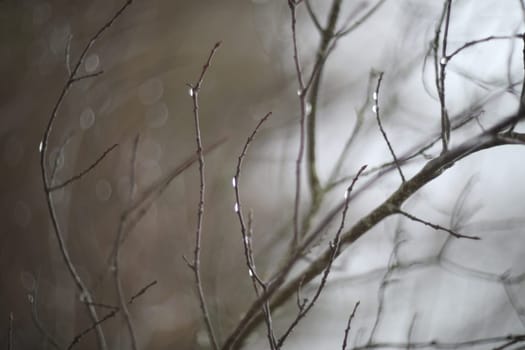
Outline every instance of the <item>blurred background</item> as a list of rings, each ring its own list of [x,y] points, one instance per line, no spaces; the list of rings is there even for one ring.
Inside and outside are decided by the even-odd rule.
[[[135,1],[90,50],[80,68],[81,75],[104,71],[99,77],[80,81],[68,91],[51,134],[47,157],[49,168],[56,166],[56,182],[67,180],[92,164],[114,143],[119,146],[82,179],[51,194],[71,258],[97,302],[116,306],[116,293],[108,262],[121,215],[130,202],[196,152],[192,105],[186,84],[195,82],[214,43],[222,41],[199,94],[203,146],[226,140],[206,156],[206,196],[202,250],[203,285],[220,342],[224,341],[255,297],[245,264],[231,181],[242,146],[260,118],[270,111],[274,114],[262,128],[246,156],[241,184],[244,211],[254,210],[254,253],[260,275],[267,277],[280,266],[290,240],[295,181],[294,170],[298,146],[299,105],[291,39],[288,2],[273,0]],[[478,153],[460,162],[416,194],[406,205],[406,210],[437,224],[482,237],[481,241],[450,240],[446,234],[399,217],[388,218],[351,246],[336,262],[329,283],[316,306],[285,345],[291,349],[340,347],[347,319],[356,301],[361,301],[349,338],[352,347],[374,342],[432,341],[452,342],[524,332],[525,322],[522,275],[524,268],[524,152],[521,146],[507,146]],[[65,348],[90,322],[79,294],[65,266],[49,218],[39,166],[39,143],[68,74],[67,46],[72,65],[90,38],[122,4],[118,0],[88,1],[5,0],[0,2],[0,166],[2,170],[0,185],[0,323],[2,347],[6,344],[11,312],[15,349]],[[317,167],[322,185],[352,175],[364,164],[374,167],[392,160],[375,121],[370,100],[379,70],[385,72],[380,94],[383,123],[396,153],[401,156],[439,134],[439,110],[431,57],[426,59],[443,6],[442,1],[381,1],[376,11],[360,27],[340,40],[326,64],[317,111]],[[192,256],[199,190],[198,168],[195,164],[176,178],[129,233],[121,249],[121,272],[125,294],[130,297],[152,281],[158,282],[129,307],[141,349],[204,349],[209,347],[193,283],[193,275],[181,257]],[[522,41],[498,40],[468,48],[450,63],[446,83],[450,116],[478,116],[452,135],[453,146],[517,109],[523,76]],[[451,51],[469,41],[491,35],[512,35],[525,30],[522,1],[453,1],[449,45]],[[347,228],[389,196],[400,184],[398,173],[390,170],[362,188],[350,206]],[[305,73],[311,72],[320,36],[303,5],[298,6],[298,47]],[[103,324],[110,349],[129,349],[129,336],[119,314]],[[378,1],[343,1],[338,24],[353,23],[377,5]],[[314,223],[341,202],[348,179],[327,193]],[[276,332],[285,329],[297,312],[293,301],[274,312]],[[404,167],[407,178],[420,169],[426,158],[439,155],[439,143]],[[338,173],[332,172],[344,146],[358,123],[360,127]],[[268,348],[263,328],[249,337],[246,349]],[[331,1],[310,1],[321,23],[326,23]],[[129,196],[134,140],[138,136],[133,196]],[[96,348],[94,332],[81,340],[76,349]],[[334,221],[318,244],[325,248],[338,225]],[[304,212],[309,204],[309,190],[304,186],[301,206]],[[313,287],[305,286],[303,293],[312,293]]]

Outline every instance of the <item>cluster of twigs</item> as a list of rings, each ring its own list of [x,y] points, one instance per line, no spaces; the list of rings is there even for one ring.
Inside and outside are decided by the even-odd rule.
[[[398,156],[382,122],[380,111],[380,86],[387,73],[371,74],[370,85],[376,80],[372,95],[372,109],[380,132],[387,145],[392,161],[366,171],[363,165],[355,175],[339,178],[342,164],[362,125],[362,118],[370,101],[368,97],[360,111],[353,131],[334,166],[328,181],[324,184],[317,173],[316,128],[323,73],[328,59],[340,39],[350,34],[376,12],[386,1],[381,0],[357,18],[351,16],[338,28],[342,0],[333,0],[324,26],[311,5],[307,0],[287,0],[290,14],[293,61],[298,87],[299,116],[298,120],[299,142],[295,164],[295,191],[289,249],[278,270],[268,279],[262,278],[257,271],[252,242],[254,213],[249,211],[247,220],[241,194],[242,165],[249,147],[258,132],[272,114],[268,112],[257,124],[240,152],[232,182],[235,199],[234,209],[238,218],[246,266],[256,298],[235,328],[225,337],[216,333],[208,307],[201,277],[201,249],[203,242],[203,220],[205,213],[205,154],[219,145],[222,140],[205,149],[200,128],[199,95],[212,61],[221,43],[214,45],[195,83],[189,85],[193,106],[193,116],[197,153],[134,199],[135,159],[139,141],[138,135],[133,143],[130,172],[129,204],[121,214],[112,252],[107,264],[113,273],[119,306],[105,306],[96,302],[90,290],[80,276],[69,254],[53,201],[52,192],[72,185],[91,173],[118,145],[109,146],[101,156],[79,173],[57,184],[54,179],[57,165],[50,171],[48,167],[48,145],[60,107],[74,83],[99,76],[102,71],[81,76],[79,69],[90,48],[113,24],[133,1],[129,0],[90,38],[73,66],[69,63],[71,55],[68,44],[66,57],[69,75],[49,118],[40,146],[41,175],[50,217],[61,254],[91,320],[91,325],[76,335],[66,348],[71,349],[88,333],[95,332],[100,350],[109,349],[101,324],[120,312],[125,321],[133,350],[139,347],[128,305],[157,282],[149,283],[128,301],[123,290],[120,275],[120,248],[128,233],[175,178],[194,163],[198,163],[199,183],[199,197],[194,252],[191,260],[184,258],[192,272],[204,323],[212,349],[237,349],[258,326],[264,323],[269,347],[273,350],[281,349],[299,323],[307,316],[326,287],[334,263],[343,251],[387,217],[397,215],[447,233],[449,237],[437,257],[418,262],[418,266],[433,264],[465,274],[474,274],[480,278],[498,281],[506,286],[523,280],[524,276],[510,277],[471,271],[447,259],[443,253],[452,238],[479,240],[479,237],[458,232],[460,226],[456,221],[448,228],[417,217],[403,209],[403,204],[419,190],[462,159],[480,151],[502,145],[525,143],[525,135],[513,130],[525,116],[523,97],[516,113],[500,119],[492,126],[451,148],[450,141],[453,132],[477,117],[472,115],[450,116],[446,104],[446,80],[447,66],[451,60],[470,47],[495,40],[525,39],[525,34],[487,37],[468,42],[451,52],[447,49],[452,6],[452,0],[446,0],[435,33],[429,58],[433,58],[436,90],[439,99],[441,126],[438,135],[404,155]],[[448,349],[490,344],[502,349],[525,341],[525,334],[478,339],[455,343],[439,341],[413,342],[409,338],[406,343],[392,343],[376,342],[373,338],[381,315],[388,278],[394,271],[413,268],[414,264],[405,266],[399,263],[397,254],[402,242],[396,242],[389,265],[386,269],[378,295],[379,307],[374,327],[367,343],[353,349],[376,348],[425,348]],[[401,180],[398,188],[381,203],[349,228],[344,228],[350,202],[372,183],[393,170],[397,171]],[[316,59],[308,75],[302,64],[297,41],[297,8],[304,5],[320,36]],[[329,226],[340,215],[339,226],[326,246],[298,273],[291,275]],[[272,312],[295,297],[298,310],[289,325],[282,330],[275,329]],[[407,177],[403,171],[404,166],[422,155],[438,142],[442,145],[440,154],[427,160],[423,167],[412,177]],[[312,227],[329,192],[348,181],[345,197]],[[358,300],[349,315],[341,348],[347,349],[351,325],[359,306]],[[302,298],[303,288],[319,275],[320,281],[310,298]],[[310,199],[306,210],[302,210],[304,186],[302,180],[305,166]],[[368,175],[368,181],[354,191],[357,181]],[[11,314],[8,349],[12,349],[12,319]],[[50,335],[49,343],[59,349],[64,348]],[[98,314],[102,306],[112,310],[102,317]],[[515,300],[508,291],[510,303]]]

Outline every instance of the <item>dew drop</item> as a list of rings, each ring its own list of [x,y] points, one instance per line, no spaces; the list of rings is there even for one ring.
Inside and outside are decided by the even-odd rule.
[[[344,199],[347,200],[349,195],[349,191],[347,190],[345,190],[344,195]]]
[[[189,88],[188,92],[189,94],[189,96],[193,97],[194,96],[194,92],[193,88]]]
[[[312,109],[312,107],[310,103],[306,103],[305,106],[305,111],[306,115],[309,115],[311,113]]]
[[[234,205],[234,210],[237,214],[239,211],[239,205],[240,204],[236,203]]]
[[[446,65],[448,61],[449,60],[445,57],[442,57],[440,61],[441,66],[442,65]]]
[[[249,276],[252,277],[254,276],[253,272],[251,268],[249,268],[248,271]]]
[[[376,101],[378,100],[378,94],[379,93],[375,92],[373,94],[373,100]]]
[[[297,90],[297,96],[301,96],[302,95],[302,91],[301,90]]]
[[[41,141],[39,145],[39,152],[41,153],[43,149],[43,141]]]
[[[28,294],[28,300],[30,304],[33,304],[34,302],[34,296],[32,294]]]
[[[378,108],[377,105],[373,105],[372,109],[373,113],[377,113],[378,112]]]
[[[237,187],[237,183],[235,175],[232,179],[232,187],[235,188]]]

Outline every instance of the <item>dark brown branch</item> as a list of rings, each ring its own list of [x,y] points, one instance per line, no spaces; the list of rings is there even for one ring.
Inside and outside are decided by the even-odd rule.
[[[122,310],[120,308],[116,308],[110,312],[100,319],[95,322],[89,327],[85,329],[75,336],[67,348],[68,350],[72,349],[75,345],[79,343],[82,338],[91,332],[96,329],[104,322],[112,318]],[[157,284],[157,280],[151,282],[142,288],[129,299],[128,305],[132,304],[137,298],[141,296],[150,288]]]
[[[452,230],[436,224],[426,221],[408,213],[400,209],[399,208],[396,212],[408,218],[413,221],[421,223],[432,228],[436,230],[439,230],[447,232],[456,238],[463,238],[475,240],[480,240],[480,237],[476,236],[463,235]]]
[[[14,321],[13,312],[11,312],[10,311],[9,316],[8,332],[7,337],[8,337],[7,342],[7,349],[10,350],[14,350],[14,341],[13,337],[14,329],[13,325]]]
[[[524,35],[522,32],[521,34],[507,35],[499,36],[495,36],[495,35],[467,42],[455,50],[451,53],[444,56],[446,60],[450,61],[451,59],[462,51],[470,47],[474,46],[478,44],[496,40],[520,39],[522,39]]]
[[[355,305],[348,319],[346,327],[344,333],[344,337],[342,346],[342,350],[346,350],[347,346],[347,343],[352,321],[355,316],[356,311],[360,304],[360,301],[358,301]]]

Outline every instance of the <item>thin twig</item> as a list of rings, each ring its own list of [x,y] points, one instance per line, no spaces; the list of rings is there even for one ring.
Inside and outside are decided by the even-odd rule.
[[[14,325],[14,319],[13,312],[10,312],[9,315],[8,333],[7,348],[9,350],[14,350],[14,341],[13,337],[14,329],[13,323]]]
[[[296,7],[298,2],[294,0],[288,0],[288,4],[291,12],[291,27],[293,47],[293,57],[299,88],[298,95],[300,106],[299,131],[300,137],[298,150],[295,167],[295,192],[293,222],[293,236],[291,249],[294,250],[298,246],[300,237],[299,219],[300,213],[301,190],[302,164],[304,155],[305,141],[306,102],[306,94],[305,85],[302,73],[302,69],[298,52],[296,26]]]
[[[436,31],[436,35],[434,45],[436,72],[437,72],[436,79],[436,84],[438,92],[441,110],[441,121],[443,153],[447,151],[450,138],[450,122],[446,105],[445,85],[446,67],[448,63],[446,49],[447,49],[449,25],[450,24],[451,2],[453,0],[445,0],[444,8],[441,20]],[[444,20],[444,27],[445,25],[441,48],[441,57],[437,63],[438,42],[439,44],[440,28]]]
[[[125,296],[122,285],[122,281],[120,275],[120,250],[123,232],[124,230],[124,217],[121,215],[114,244],[113,271],[115,287],[118,301],[128,332],[131,342],[131,348],[134,350],[138,349],[136,334],[130,314],[125,301]],[[131,202],[135,186],[136,162],[136,158],[139,141],[139,135],[137,135],[134,140],[131,154],[130,167],[130,183],[128,195],[128,201]]]
[[[118,146],[118,144],[114,144],[103,152],[101,156],[85,169],[68,179],[56,185],[53,185],[48,188],[48,192],[53,192],[61,189],[76,181],[81,179],[87,174],[95,168],[96,168],[99,163],[110,153]]]
[[[195,245],[193,262],[189,265],[194,272],[195,282],[203,318],[205,323],[209,339],[213,349],[218,350],[219,346],[211,321],[202,285],[200,267],[200,252],[201,248],[202,226],[205,201],[205,165],[203,152],[200,125],[199,110],[199,103],[198,96],[206,73],[217,50],[220,46],[222,42],[218,41],[213,47],[196,83],[193,85],[189,85],[190,89],[190,93],[193,103],[193,117],[196,136],[197,154],[199,166],[199,179],[200,181],[199,200],[197,212],[197,224],[195,236]]]
[[[85,329],[76,335],[71,342],[67,348],[67,350],[72,349],[75,345],[79,343],[82,338],[91,332],[99,327],[102,323],[115,316],[115,315],[122,310],[120,308],[116,308],[110,312],[100,319],[95,322],[89,327]],[[128,305],[132,304],[136,299],[145,293],[148,289],[157,284],[156,279],[142,288],[129,299]]]
[[[520,39],[522,39],[524,35],[525,34],[522,33],[518,34],[510,35],[506,35],[500,36],[494,35],[479,39],[467,42],[455,50],[451,53],[444,56],[446,60],[450,61],[451,59],[462,51],[470,47],[474,46],[478,44],[496,40]]]
[[[350,332],[351,326],[352,321],[355,316],[356,311],[360,304],[360,301],[358,301],[355,305],[352,312],[349,317],[347,323],[347,325],[344,332],[344,337],[342,346],[342,350],[346,350],[348,337]]]
[[[436,230],[439,230],[447,232],[453,236],[457,238],[463,238],[475,240],[480,240],[480,237],[476,236],[474,236],[464,235],[456,232],[448,228],[426,221],[408,213],[400,209],[399,208],[396,212],[410,219],[410,220],[418,222],[430,227]]]
[[[380,342],[368,344],[361,346],[355,347],[354,350],[377,349],[383,348],[398,349],[405,349],[409,346],[413,349],[424,349],[428,348],[433,349],[454,349],[493,344],[503,342],[508,342],[513,341],[514,343],[525,342],[525,334],[520,334],[518,335],[510,335],[495,337],[475,339],[471,340],[456,342],[444,342],[436,340],[425,342],[402,343],[388,342]]]
[[[305,317],[315,304],[322,292],[329,276],[333,262],[339,253],[341,238],[349,205],[351,192],[361,173],[366,169],[366,165],[360,168],[360,170],[350,185],[345,192],[344,205],[342,212],[341,221],[334,239],[329,243],[331,254],[323,274],[320,284],[308,304],[301,308],[300,309],[297,315],[288,328],[280,338],[277,344],[279,349],[283,344],[284,342],[301,320]]]
[[[240,191],[240,184],[242,164],[248,149],[251,143],[254,139],[258,131],[264,122],[271,116],[271,112],[270,112],[260,119],[250,136],[248,137],[238,158],[235,175],[232,179],[232,184],[234,189],[235,199],[234,210],[238,217],[241,230],[241,234],[243,243],[245,259],[249,275],[252,281],[253,287],[257,297],[260,295],[259,288],[260,286],[264,292],[267,290],[267,284],[258,275],[256,270],[251,243],[251,231],[252,215],[250,215],[248,229],[246,226],[244,219]],[[264,314],[265,322],[267,330],[268,341],[271,349],[273,350],[277,349],[277,347],[272,324],[271,312],[268,301],[263,304],[262,310]]]
[[[380,118],[379,99],[380,86],[383,78],[383,72],[380,72],[379,74],[375,91],[373,95],[374,104],[373,107],[373,111],[376,117],[376,120],[382,135],[388,147],[397,169],[403,183],[407,181],[406,180],[402,171],[400,164],[391,144],[384,129]]]

